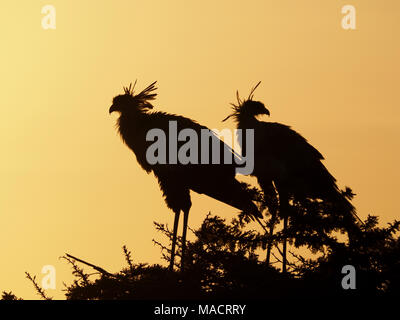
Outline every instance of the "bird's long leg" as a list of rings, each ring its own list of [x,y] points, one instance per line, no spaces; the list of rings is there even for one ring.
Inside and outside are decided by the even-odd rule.
[[[276,206],[272,204],[275,199],[277,199],[278,194],[277,193],[277,189],[274,182],[270,179],[258,179],[260,185],[263,191],[264,195],[264,199],[269,199],[267,200],[267,204],[269,200],[271,203],[267,206],[269,211],[271,215],[269,230],[264,229],[266,233],[269,237],[269,241],[267,246],[266,261],[267,265],[270,265],[270,260],[273,243],[272,238],[276,222],[276,214],[277,216]]]
[[[187,228],[188,222],[189,210],[184,210],[184,218],[183,225],[182,242],[182,246],[181,265],[181,271],[185,270],[184,269],[184,263],[186,248],[186,240]]]
[[[287,272],[287,242],[286,233],[288,222],[288,215],[284,216],[283,227],[284,232],[283,247],[283,259],[282,268],[282,272],[285,273]]]
[[[280,192],[279,194],[279,198],[280,212],[283,217],[283,246],[282,269],[282,273],[286,273],[287,269],[287,238],[286,233],[288,224],[289,208],[289,200],[287,196],[284,192]]]
[[[270,239],[267,247],[266,262],[268,266],[270,263],[270,259],[272,247],[272,237],[275,225],[275,213],[273,213],[271,217],[271,221],[269,233]]]
[[[178,227],[180,212],[180,210],[176,210],[178,211],[175,211],[174,223],[173,234],[172,244],[171,251],[170,264],[169,268],[171,272],[173,270],[175,254],[175,250],[176,244]]]

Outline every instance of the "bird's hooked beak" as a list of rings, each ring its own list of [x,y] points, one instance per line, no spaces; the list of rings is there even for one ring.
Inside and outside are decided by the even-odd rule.
[[[257,114],[255,114],[255,116],[258,120],[262,115],[264,115],[270,116],[270,113],[268,109],[264,107],[264,109],[263,110],[259,110],[261,111]]]
[[[115,111],[117,111],[117,108],[114,104],[110,106],[112,107],[109,108],[109,114],[110,114]]]

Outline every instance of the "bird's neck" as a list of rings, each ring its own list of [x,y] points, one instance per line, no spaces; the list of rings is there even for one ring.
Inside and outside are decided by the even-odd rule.
[[[117,127],[120,135],[123,140],[129,148],[133,151],[136,156],[138,161],[142,168],[148,172],[150,172],[151,168],[148,163],[145,156],[147,147],[146,134],[148,130],[151,125],[148,118],[145,113],[136,113],[134,114],[124,114],[120,116],[117,123]]]
[[[236,116],[236,120],[238,129],[241,129],[252,128],[258,124],[259,122],[254,116],[242,115],[240,114]]]
[[[124,127],[127,129],[138,129],[143,125],[146,118],[145,116],[146,115],[141,112],[130,112],[132,113],[127,113],[121,114],[121,115],[118,120],[118,123],[119,127]]]

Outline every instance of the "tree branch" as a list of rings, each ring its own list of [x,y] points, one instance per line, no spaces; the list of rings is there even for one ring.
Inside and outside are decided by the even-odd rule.
[[[73,256],[67,253],[66,252],[66,256],[77,261],[87,265],[91,267],[104,275],[113,277],[114,275],[108,272],[102,268],[92,264],[80,259]]]

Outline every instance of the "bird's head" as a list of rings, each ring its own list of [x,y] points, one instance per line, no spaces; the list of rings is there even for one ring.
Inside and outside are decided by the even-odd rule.
[[[247,116],[254,117],[260,115],[270,115],[270,113],[263,103],[259,101],[247,100],[241,105],[240,112],[246,114]]]
[[[118,95],[113,98],[112,104],[109,110],[110,115],[114,111],[122,113],[120,114],[131,112],[141,112],[146,111],[153,108],[153,105],[148,100],[154,100],[157,94],[153,92],[157,89],[155,86],[156,82],[154,82],[142,91],[136,95],[134,92],[136,81],[135,81],[134,85],[130,84],[129,87],[124,87],[124,94]]]
[[[251,91],[248,98],[243,100],[240,99],[238,91],[236,92],[237,100],[237,104],[231,103],[233,111],[234,112],[223,120],[224,122],[231,117],[238,121],[242,118],[253,118],[259,115],[270,115],[269,111],[262,102],[258,101],[254,101],[253,98],[254,92],[261,82],[259,82]]]

